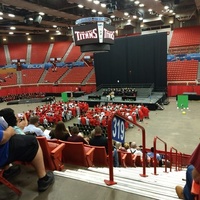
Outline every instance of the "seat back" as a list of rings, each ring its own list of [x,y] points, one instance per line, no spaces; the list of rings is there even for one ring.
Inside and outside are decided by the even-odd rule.
[[[44,162],[46,170],[62,170],[64,166],[63,167],[62,158],[62,152],[65,146],[64,144],[61,145],[57,143],[53,142],[48,142],[46,138],[47,137],[37,137],[38,140],[42,149]]]
[[[126,167],[126,157],[127,155],[125,151],[122,151],[118,150],[119,166],[120,165],[122,167]]]
[[[106,150],[104,146],[91,146],[94,147],[94,153],[93,162],[94,166],[98,166],[100,167],[107,166],[105,167],[109,166],[108,157],[107,152],[106,154]]]
[[[126,157],[125,162],[127,167],[135,167],[135,165],[134,158],[135,158],[134,154],[133,154],[130,152],[126,152]]]
[[[60,142],[65,144],[65,147],[63,151],[63,162],[67,164],[77,165],[82,166],[89,167],[93,165],[92,159],[93,151],[94,150],[92,147],[86,146],[81,142],[70,142],[60,141]]]

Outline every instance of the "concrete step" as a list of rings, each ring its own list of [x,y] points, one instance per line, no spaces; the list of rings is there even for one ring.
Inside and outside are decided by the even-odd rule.
[[[143,177],[139,174],[142,174],[142,168],[139,167],[135,168],[114,168],[114,179],[113,181],[117,183],[110,186],[107,186],[103,180],[109,180],[109,168],[99,168],[91,167],[89,168],[71,168],[64,171],[63,172],[57,171],[54,172],[56,175],[77,180],[85,182],[90,183],[96,184],[103,187],[107,187],[129,193],[136,194],[140,196],[148,197],[150,199],[154,199],[171,200],[178,199],[175,190],[175,186],[178,185],[184,186],[185,182],[181,179],[185,178],[185,168],[181,171],[175,171],[169,172],[169,168],[167,173],[164,172],[164,168],[157,168],[157,175],[154,175],[154,168],[146,168],[146,173],[147,177]]]

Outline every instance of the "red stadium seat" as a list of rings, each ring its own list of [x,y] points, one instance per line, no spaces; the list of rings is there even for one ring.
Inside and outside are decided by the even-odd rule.
[[[109,166],[108,155],[107,155],[105,147],[101,146],[91,146],[94,147],[94,155],[93,160],[94,166],[98,166],[102,167],[104,166],[108,167]]]
[[[81,142],[69,142],[61,141],[62,140],[58,141],[62,144],[65,144],[65,147],[63,151],[63,162],[67,164],[77,165],[86,167],[90,167],[93,166],[93,158],[94,148],[88,145],[85,145]]]
[[[48,142],[46,138],[47,137],[37,137],[38,140],[42,149],[43,153],[44,160],[45,166],[46,169],[51,170],[57,170],[61,171],[64,167],[63,163],[62,162],[62,153],[65,146],[64,144],[58,144],[54,142]]]
[[[12,190],[18,195],[20,196],[22,193],[21,191],[6,179],[3,177],[3,174],[4,170],[2,169],[0,169],[0,182]]]

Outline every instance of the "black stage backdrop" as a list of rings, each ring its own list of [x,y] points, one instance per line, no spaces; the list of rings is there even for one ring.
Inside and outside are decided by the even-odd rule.
[[[134,83],[138,84],[147,83],[154,83],[154,89],[158,91],[163,91],[167,86],[167,32],[163,33],[160,33],[128,37],[120,38],[116,38],[114,45],[111,45],[111,49],[109,52],[99,53],[94,53],[94,64],[96,76],[96,81],[97,87],[103,84],[129,84]]]

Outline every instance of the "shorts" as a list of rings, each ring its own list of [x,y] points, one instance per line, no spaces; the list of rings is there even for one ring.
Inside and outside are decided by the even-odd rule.
[[[27,135],[21,135],[17,134],[13,136],[12,136],[9,141],[9,152],[7,162],[7,164],[11,163],[15,161],[31,162],[35,157],[38,151],[39,145],[37,140],[35,136]]]

